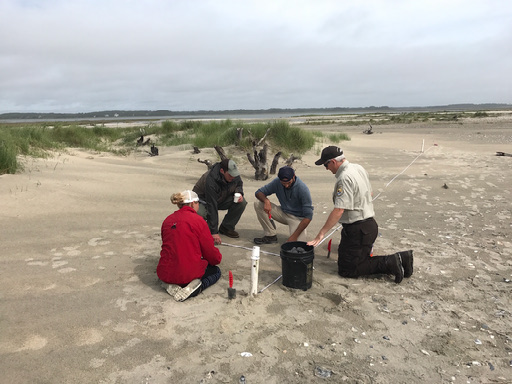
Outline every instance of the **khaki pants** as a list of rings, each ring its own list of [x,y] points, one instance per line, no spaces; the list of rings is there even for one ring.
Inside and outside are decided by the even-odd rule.
[[[276,222],[289,226],[289,235],[293,234],[302,220],[303,218],[295,216],[291,214],[283,212],[280,206],[273,203],[271,203],[272,210],[271,211],[272,219]],[[278,233],[271,224],[268,216],[264,210],[264,203],[258,200],[254,202],[254,208],[256,212],[258,220],[263,228],[265,236],[274,236]],[[298,239],[298,241],[307,241],[307,230],[305,229],[301,234]]]

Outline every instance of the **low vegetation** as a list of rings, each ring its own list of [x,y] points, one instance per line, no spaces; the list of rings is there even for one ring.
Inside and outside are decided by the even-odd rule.
[[[252,139],[258,140],[266,134],[266,140],[273,148],[278,148],[285,154],[292,152],[296,155],[302,154],[313,147],[319,135],[296,126],[291,126],[287,121],[281,120],[272,122],[250,123],[229,120],[204,122],[200,121],[165,121],[160,124],[152,122],[144,126],[130,127],[107,127],[103,124],[98,125],[82,122],[72,124],[61,122],[26,124],[0,124],[0,174],[8,173],[12,174],[22,169],[22,165],[19,161],[19,155],[39,157],[46,157],[53,151],[64,151],[68,148],[79,148],[94,151],[110,152],[120,155],[126,155],[133,151],[137,140],[141,135],[152,138],[151,142],[159,146],[174,146],[186,144],[200,148],[236,145],[247,151],[252,150]],[[340,134],[328,136],[331,142],[349,139],[345,135]],[[238,129],[242,129],[241,140],[238,135]]]
[[[497,114],[491,112],[479,111],[475,112],[469,111],[464,112],[417,112],[395,113],[373,113],[342,115],[331,115],[327,117],[311,116],[306,116],[307,120],[302,125],[334,125],[345,126],[376,125],[399,124],[408,124],[416,122],[436,122],[440,121],[447,122],[457,122],[464,118],[480,118],[494,116]]]

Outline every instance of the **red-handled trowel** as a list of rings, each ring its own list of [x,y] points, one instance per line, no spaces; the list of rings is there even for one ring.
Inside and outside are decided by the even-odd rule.
[[[229,274],[229,282],[228,295],[228,299],[234,299],[236,296],[236,289],[233,288],[233,275],[230,269]]]
[[[328,251],[327,258],[330,258],[331,248],[332,239],[330,239],[328,243]]]
[[[272,225],[275,230],[276,228],[276,226],[274,220],[273,221],[272,217],[270,212],[268,216],[270,221],[270,222]]]

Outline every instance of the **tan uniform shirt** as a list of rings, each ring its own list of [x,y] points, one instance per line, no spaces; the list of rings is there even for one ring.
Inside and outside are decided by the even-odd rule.
[[[374,210],[372,200],[372,190],[368,174],[364,168],[357,164],[352,164],[346,159],[336,172],[336,182],[333,194],[334,207],[345,209],[339,223],[347,224],[366,219],[374,216]]]

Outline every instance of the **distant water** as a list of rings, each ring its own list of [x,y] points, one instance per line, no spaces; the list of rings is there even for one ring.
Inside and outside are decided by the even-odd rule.
[[[223,113],[179,115],[165,116],[146,116],[142,115],[124,116],[119,116],[115,117],[111,116],[84,117],[76,118],[50,118],[14,119],[2,119],[0,122],[11,123],[30,122],[61,121],[66,122],[80,121],[117,122],[133,120],[134,121],[146,121],[150,120],[154,121],[177,120],[228,120],[226,119],[235,120],[239,119],[250,120],[265,120],[299,118],[302,116],[319,116],[340,114],[340,112],[330,111],[325,111],[321,112],[315,111],[290,112],[282,111],[281,112],[235,113]],[[348,112],[345,114],[358,114],[369,113],[367,112]]]

